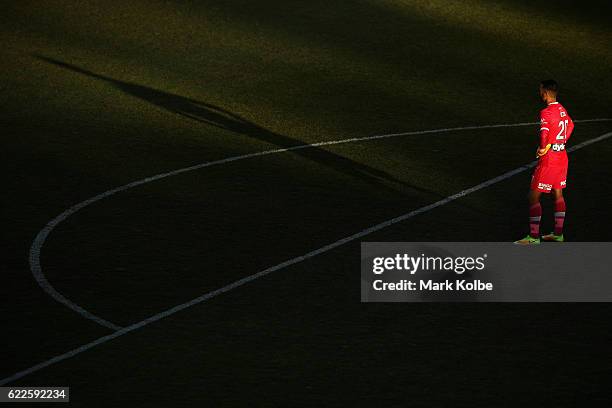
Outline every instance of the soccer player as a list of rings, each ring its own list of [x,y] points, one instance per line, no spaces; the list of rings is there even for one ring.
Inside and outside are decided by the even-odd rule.
[[[574,128],[573,122],[566,110],[557,100],[558,86],[557,82],[553,80],[545,80],[540,83],[539,90],[540,97],[547,105],[540,113],[540,140],[536,155],[539,160],[533,174],[528,198],[529,202],[529,217],[530,233],[524,238],[515,242],[517,244],[540,244],[540,223],[542,212],[540,198],[542,193],[552,193],[554,200],[554,210],[555,224],[553,233],[542,236],[543,241],[564,242],[563,230],[566,208],[562,190],[566,187],[566,180],[568,165],[568,159],[565,146]]]

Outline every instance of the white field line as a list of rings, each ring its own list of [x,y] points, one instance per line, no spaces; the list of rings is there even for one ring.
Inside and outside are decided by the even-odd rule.
[[[114,329],[114,332],[62,354],[61,354],[0,380],[0,387],[56,363],[82,353],[92,348],[164,318],[276,271],[326,252],[389,226],[436,208],[514,176],[535,166],[537,161],[532,162],[433,203],[371,227],[310,252],[236,281],[216,290],[209,292],[189,301],[149,317],[141,321],[122,328],[93,315],[67,299],[52,288],[42,273],[40,266],[40,250],[50,232],[61,222],[79,210],[95,202],[124,190],[162,178],[205,167],[258,156],[310,147],[384,138],[398,136],[452,131],[459,130],[526,126],[538,123],[521,123],[515,124],[476,126],[402,133],[340,140],[299,146],[283,149],[272,150],[239,156],[189,167],[139,180],[95,196],[70,208],[51,221],[37,236],[30,251],[30,261],[32,272],[36,279],[43,289],[57,300],[86,317],[99,322],[104,322],[103,326]],[[612,137],[612,131],[569,148],[569,153]],[[588,122],[607,121],[611,119],[575,120],[575,122]]]
[[[30,270],[38,285],[51,297],[84,317],[112,330],[119,330],[123,327],[95,315],[72,301],[56,290],[46,277],[42,269],[40,258],[42,249],[50,233],[61,223],[80,210],[94,203],[123,191],[148,183],[165,178],[200,169],[246,159],[301,149],[363,141],[368,141],[402,136],[431,134],[458,131],[529,126],[539,124],[528,122],[524,123],[487,125],[447,128],[378,135],[358,138],[352,138],[307,144],[284,148],[256,152],[203,163],[152,176],[126,184],[99,194],[72,206],[50,221],[46,225],[36,236],[30,248],[29,257]],[[607,118],[578,120],[574,122],[599,122],[612,120]]]

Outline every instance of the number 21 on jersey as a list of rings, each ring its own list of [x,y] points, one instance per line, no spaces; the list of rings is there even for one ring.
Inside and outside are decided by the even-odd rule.
[[[566,139],[567,134],[568,120],[563,120],[561,121],[560,121],[558,127],[559,125],[560,130],[557,136],[556,135],[556,140],[562,140]]]

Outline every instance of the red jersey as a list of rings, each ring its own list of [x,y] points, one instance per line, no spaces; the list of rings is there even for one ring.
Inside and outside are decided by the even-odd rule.
[[[567,166],[568,160],[565,146],[574,128],[574,123],[564,107],[558,102],[552,102],[540,112],[540,148],[545,148],[549,143],[551,147],[547,154],[541,157],[538,164],[540,166]]]

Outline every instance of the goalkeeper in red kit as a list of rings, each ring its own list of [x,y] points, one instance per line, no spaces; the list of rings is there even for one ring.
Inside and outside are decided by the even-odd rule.
[[[563,230],[566,208],[563,191],[566,186],[568,163],[566,144],[572,133],[574,125],[565,108],[557,101],[558,85],[555,80],[545,80],[540,83],[539,91],[541,99],[548,105],[540,113],[540,142],[536,154],[539,160],[532,177],[530,191],[528,196],[529,202],[529,217],[530,233],[524,238],[515,242],[517,244],[540,244],[540,224],[542,213],[540,198],[542,193],[552,193],[554,200],[554,210],[555,224],[553,233],[542,236],[543,241],[564,242]]]

